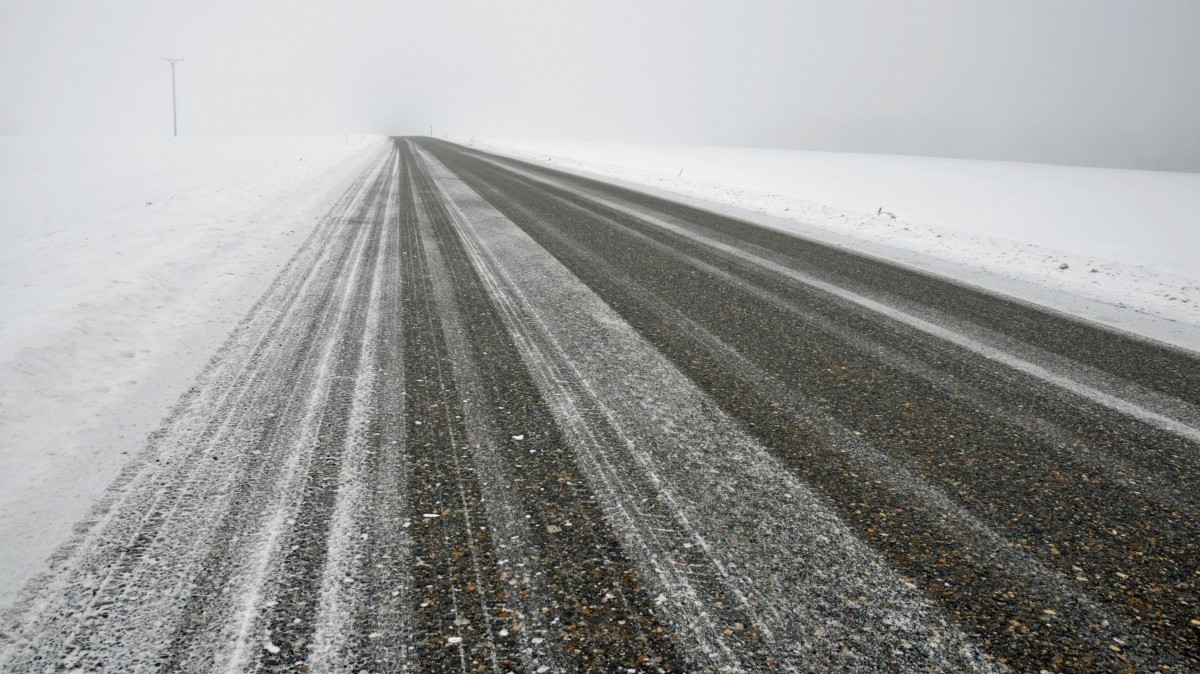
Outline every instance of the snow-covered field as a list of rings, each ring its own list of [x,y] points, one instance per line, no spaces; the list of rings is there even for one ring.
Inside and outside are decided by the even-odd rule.
[[[0,138],[0,609],[12,602],[16,591],[58,546],[154,429],[349,183],[386,144],[381,137],[330,137],[121,140]]]
[[[545,141],[455,138],[463,144],[572,171],[604,177],[672,196],[725,206],[743,217],[918,267],[1184,347],[1200,351],[1200,174],[1103,169],[988,161],[720,147],[680,147]]]

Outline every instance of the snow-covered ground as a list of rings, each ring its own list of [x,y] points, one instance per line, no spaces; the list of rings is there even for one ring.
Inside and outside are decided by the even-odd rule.
[[[763,223],[905,263],[1191,349],[1200,351],[1200,174],[1102,169],[1006,162],[719,147],[680,147],[546,141],[456,138],[458,143],[689,199]]]
[[[16,592],[69,535],[72,524],[82,518],[132,454],[136,452],[325,213],[373,156],[387,147],[383,137],[330,137],[121,140],[0,138],[0,609],[10,604]]]

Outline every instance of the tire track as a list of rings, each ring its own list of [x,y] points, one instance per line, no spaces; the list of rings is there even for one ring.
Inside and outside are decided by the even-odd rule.
[[[454,414],[455,402],[462,399],[454,388],[420,226],[414,209],[413,218],[401,231],[402,286],[409,290],[402,297],[402,321],[404,328],[405,416],[407,422],[411,525],[414,600],[420,600],[414,611],[414,654],[421,671],[505,671],[521,661],[515,638],[510,630],[511,615],[506,607],[507,589],[500,584],[501,572],[489,531],[477,523],[483,510],[460,415]],[[404,189],[416,190],[411,181]]]
[[[290,307],[321,270],[310,263],[328,257],[335,233],[347,224],[340,215],[321,225],[240,329],[191,396],[180,404],[164,432],[152,444],[142,460],[115,486],[105,512],[73,550],[54,580],[44,586],[25,617],[24,634],[0,659],[19,669],[57,652],[54,661],[75,666],[96,666],[128,648],[122,661],[134,670],[159,656],[187,584],[213,535],[213,527],[196,524],[210,521],[230,503],[221,497],[230,487],[230,462],[236,467],[248,459],[246,447],[260,431],[256,428],[270,406],[247,409],[241,405],[261,394],[265,381],[263,365],[295,345],[298,339],[274,344],[263,333],[278,327],[281,315],[275,307]],[[364,172],[340,204],[349,214],[359,210],[375,184]],[[158,631],[139,631],[138,625],[157,625]],[[368,170],[377,176],[378,164]]]
[[[243,636],[263,630],[262,643],[277,645],[256,651],[266,667],[296,666],[308,660],[309,645],[318,631],[317,612],[330,596],[321,590],[329,573],[341,576],[332,582],[347,582],[342,556],[351,554],[350,545],[336,518],[339,500],[348,499],[353,505],[358,495],[353,493],[362,455],[362,433],[370,400],[366,398],[373,386],[374,341],[378,338],[378,321],[374,305],[381,266],[387,202],[396,181],[396,166],[390,162],[386,186],[369,214],[363,249],[345,275],[348,284],[339,323],[325,340],[328,345],[322,369],[324,381],[318,380],[304,431],[293,452],[311,443],[309,462],[283,487],[287,506],[272,508],[275,513],[289,513],[288,528],[281,528],[278,551],[292,544],[278,561],[266,562],[279,552],[267,555],[254,587],[263,588],[267,611],[255,621],[262,627],[243,631]],[[259,641],[242,637],[251,647]],[[236,658],[230,665],[240,668]]]
[[[400,321],[403,289],[401,283],[400,231],[407,225],[413,209],[409,190],[403,189],[409,172],[407,156],[397,151],[399,185],[394,190],[387,221],[388,235],[383,253],[383,277],[379,284],[378,311],[380,323],[377,342],[373,399],[376,404],[366,426],[366,449],[363,469],[365,510],[358,518],[360,528],[369,534],[358,550],[360,568],[355,585],[360,598],[352,609],[352,624],[341,626],[350,633],[345,641],[345,671],[411,671],[412,612],[411,541],[405,528],[411,514],[407,510],[409,489],[405,450],[406,440],[403,393],[403,327]]]
[[[653,620],[651,607],[586,490],[580,488],[583,478],[565,454],[563,442],[499,320],[492,313],[483,290],[450,223],[443,197],[421,168],[416,183],[425,217],[421,224],[432,292],[437,303],[456,395],[461,396],[464,438],[470,447],[493,539],[502,560],[501,578],[511,589],[511,600],[504,610],[515,615],[507,630],[520,641],[527,671],[549,668],[558,671],[648,666],[673,670],[679,666],[661,628]]]
[[[357,226],[353,251],[331,285],[334,290],[318,328],[307,334],[312,348],[298,365],[310,373],[309,378],[283,382],[283,387],[272,392],[288,401],[283,423],[288,432],[250,450],[250,455],[263,457],[261,473],[250,471],[230,500],[239,506],[226,521],[223,534],[231,553],[223,565],[202,575],[201,584],[192,594],[204,598],[223,597],[192,614],[196,618],[187,642],[191,647],[178,655],[181,661],[238,672],[263,656],[303,663],[312,610],[306,593],[324,561],[322,538],[330,498],[328,470],[337,473],[336,459],[348,407],[347,394],[336,384],[339,378],[356,369],[356,348],[337,348],[339,340],[361,338],[364,278],[369,278],[380,227],[381,205],[390,181],[390,168],[380,172],[379,183]],[[288,608],[297,611],[299,620],[283,630],[276,625],[280,613]],[[305,591],[288,593],[289,589],[299,586]],[[287,395],[293,388],[305,393]]]
[[[361,582],[368,566],[363,553],[372,534],[378,536],[380,532],[374,531],[366,514],[372,493],[365,488],[376,485],[366,479],[368,457],[383,448],[373,440],[372,420],[381,413],[378,396],[380,390],[379,377],[385,373],[386,361],[379,348],[384,344],[381,309],[384,283],[398,283],[398,276],[387,277],[387,270],[396,268],[387,261],[391,239],[396,236],[394,205],[396,184],[403,184],[397,152],[393,166],[391,183],[382,215],[382,231],[378,243],[379,255],[369,287],[365,320],[345,442],[341,457],[332,516],[324,545],[326,557],[320,582],[319,603],[312,630],[311,655],[306,661],[314,671],[338,671],[351,660],[356,613],[366,601],[404,603],[409,597],[389,597],[376,586],[371,596]],[[393,634],[393,642],[403,653],[405,633]],[[367,638],[382,639],[383,632],[370,632]],[[387,485],[385,493],[392,493],[397,485]]]

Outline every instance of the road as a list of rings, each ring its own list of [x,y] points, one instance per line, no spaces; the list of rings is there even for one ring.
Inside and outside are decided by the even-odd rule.
[[[3,626],[2,671],[361,672],[590,671],[1200,671],[1200,359],[1185,353],[860,255],[629,190],[430,139],[396,139],[318,228],[122,477]]]

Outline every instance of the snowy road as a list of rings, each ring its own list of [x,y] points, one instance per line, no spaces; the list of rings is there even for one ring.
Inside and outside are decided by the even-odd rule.
[[[874,260],[597,182],[431,140],[397,140],[392,152],[364,173],[252,312],[166,424],[3,628],[2,671],[691,671],[1187,671],[1200,669],[1200,365],[1196,358]]]

